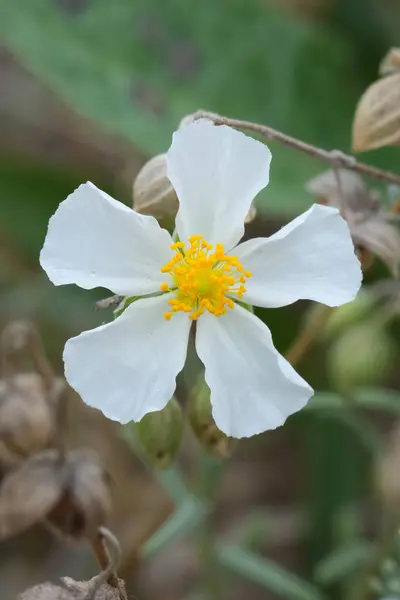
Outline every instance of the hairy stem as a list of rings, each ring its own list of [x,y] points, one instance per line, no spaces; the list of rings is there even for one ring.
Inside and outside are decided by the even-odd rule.
[[[334,168],[342,167],[365,175],[375,179],[395,184],[400,185],[400,175],[371,166],[357,161],[353,156],[345,154],[338,150],[326,150],[313,145],[298,139],[265,125],[255,123],[248,121],[234,119],[216,114],[208,111],[199,110],[192,115],[195,120],[203,118],[211,120],[217,125],[226,125],[235,128],[260,133],[268,139],[273,140],[301,152],[329,163]]]

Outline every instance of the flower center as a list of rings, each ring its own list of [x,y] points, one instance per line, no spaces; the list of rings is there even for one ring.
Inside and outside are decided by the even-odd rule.
[[[170,299],[171,312],[164,313],[165,319],[170,320],[174,312],[183,311],[189,313],[190,320],[197,320],[206,310],[218,317],[234,306],[231,296],[242,297],[246,290],[244,285],[247,278],[251,277],[251,273],[243,268],[237,257],[226,255],[222,244],[216,244],[215,248],[204,240],[202,234],[189,237],[187,249],[184,242],[178,242],[171,245],[171,250],[177,250],[175,254],[168,263],[161,268],[161,273],[170,273],[174,284],[163,283],[160,287],[164,291],[175,292],[175,297]]]

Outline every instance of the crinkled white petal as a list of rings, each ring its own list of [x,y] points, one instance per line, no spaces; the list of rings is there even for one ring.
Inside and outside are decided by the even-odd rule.
[[[190,322],[186,313],[178,313],[168,322],[162,314],[169,309],[168,300],[172,294],[166,294],[160,296],[141,299],[134,302],[113,322],[85,332],[67,341],[64,352],[65,374],[68,382],[80,395],[85,403],[102,411],[109,418],[124,424],[130,421],[139,421],[146,413],[162,410],[174,393],[176,376],[184,366],[187,350]]]
[[[179,210],[176,221],[177,230],[181,240],[185,242],[190,235],[201,234],[210,243],[223,243],[229,250],[240,240],[244,231],[244,221],[254,197],[268,184],[271,154],[267,146],[227,126],[216,126],[209,122],[203,120],[194,122],[174,132],[172,145],[167,153],[167,173],[177,193],[179,201]]]
[[[153,217],[140,215],[88,182],[78,187],[66,200],[61,203],[49,222],[48,230],[44,245],[40,255],[40,263],[51,281],[56,285],[73,283],[85,289],[105,287],[120,295],[141,295],[158,291],[161,283],[166,280],[166,276],[160,273],[160,268],[171,259],[170,245],[172,241],[168,232],[162,229]]]
[[[244,301],[253,305],[267,307],[278,307],[288,305],[300,299],[309,299],[331,306],[338,306],[354,299],[360,287],[362,279],[361,267],[355,252],[348,226],[336,209],[315,204],[310,209],[269,238],[258,238],[247,241],[232,250],[232,254],[238,257],[244,268],[252,272],[252,276],[247,280],[245,286],[247,290],[243,297]]]
[[[230,437],[248,437],[282,425],[288,416],[304,407],[313,392],[310,386],[302,379],[285,359],[274,348],[270,331],[262,321],[245,309],[238,305],[221,316],[216,318],[208,313],[201,316],[197,323],[196,346],[198,355],[204,364],[206,381],[211,391],[211,401],[213,408],[213,416],[218,427]]]

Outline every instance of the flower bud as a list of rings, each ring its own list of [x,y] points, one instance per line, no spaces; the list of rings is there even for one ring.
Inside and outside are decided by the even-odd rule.
[[[20,373],[7,380],[0,380],[0,463],[6,470],[26,458],[44,449],[50,445],[54,432],[53,407],[49,406],[41,377],[35,373]]]
[[[163,410],[150,413],[144,416],[140,422],[131,424],[127,427],[133,427],[133,431],[137,438],[146,457],[154,467],[162,469],[168,467],[175,459],[180,447],[183,429],[183,417],[181,407],[175,397],[171,399]]]
[[[212,406],[210,400],[210,390],[204,379],[204,375],[201,375],[193,389],[189,399],[188,414],[190,423],[193,431],[200,443],[214,456],[225,459],[231,455],[235,445],[235,440],[229,437],[218,429],[212,415]]]
[[[394,365],[396,354],[396,345],[392,339],[381,326],[365,322],[365,323],[355,325],[346,330],[342,335],[333,342],[328,352],[327,361],[328,374],[333,388],[343,393],[348,393],[359,387],[377,385],[387,376]]]
[[[352,301],[333,309],[324,327],[324,334],[328,337],[333,337],[347,329],[349,327],[361,321],[371,312],[375,302],[375,300],[371,295],[364,291],[360,291],[356,298]]]

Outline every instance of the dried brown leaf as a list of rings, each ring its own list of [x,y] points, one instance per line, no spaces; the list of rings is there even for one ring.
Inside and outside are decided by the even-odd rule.
[[[54,451],[49,451],[29,459],[16,470],[5,477],[0,488],[0,540],[17,534],[28,528],[38,521],[44,518],[58,500],[62,483],[59,471],[54,467],[57,456]]]
[[[397,72],[395,71],[400,71],[400,48],[391,48],[382,61],[380,65],[379,71],[382,76],[388,75]]]
[[[400,73],[395,73],[372,84],[364,93],[360,99],[357,106],[353,123],[352,143],[355,153],[385,146],[400,145]]]

